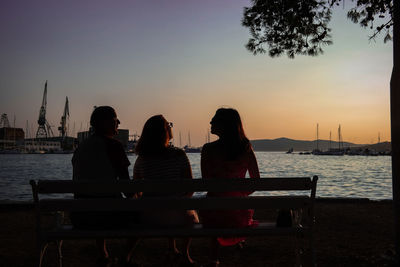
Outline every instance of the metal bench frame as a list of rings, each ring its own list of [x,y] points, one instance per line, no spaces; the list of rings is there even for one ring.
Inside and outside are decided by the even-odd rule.
[[[73,239],[122,238],[197,237],[261,236],[294,236],[296,247],[296,261],[298,266],[315,266],[314,229],[315,220],[314,213],[314,205],[318,176],[313,177],[242,179],[195,179],[166,181],[162,180],[144,180],[103,182],[62,180],[30,180],[36,212],[36,224],[37,242],[39,257],[39,267],[41,267],[44,255],[49,242],[56,242],[58,249],[59,265],[62,266],[62,240]],[[278,227],[275,222],[261,222],[257,227],[241,228],[205,228],[200,224],[195,225],[191,228],[185,227],[168,227],[137,225],[124,229],[107,230],[91,229],[87,230],[75,229],[70,225],[65,225],[60,217],[63,212],[80,211],[141,211],[155,209],[176,209],[215,210],[250,209],[284,209],[291,210],[293,226],[285,227]],[[127,193],[148,192],[158,193],[165,192],[228,192],[231,191],[244,191],[248,192],[265,191],[303,191],[305,195],[293,195],[283,194],[276,196],[257,196],[251,195],[247,197],[194,197],[190,198],[166,197],[159,197],[132,199],[116,199],[98,198],[94,199],[48,198],[48,194],[56,194],[79,193],[83,194],[123,192]],[[44,226],[42,217],[49,214],[53,214],[55,223],[50,228]]]

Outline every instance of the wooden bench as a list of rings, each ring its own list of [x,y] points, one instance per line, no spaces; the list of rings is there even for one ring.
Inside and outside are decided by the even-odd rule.
[[[39,266],[41,266],[45,252],[49,242],[54,241],[58,246],[59,265],[62,266],[62,241],[69,239],[126,238],[134,237],[141,238],[176,237],[218,237],[241,236],[292,236],[296,242],[296,261],[298,265],[307,266],[315,265],[314,233],[314,203],[318,177],[292,178],[229,179],[219,179],[206,180],[202,179],[167,181],[150,181],[146,180],[103,182],[90,182],[66,180],[30,180],[37,217],[36,225],[39,259]],[[72,225],[65,224],[62,216],[65,212],[82,211],[140,211],[158,209],[173,209],[218,210],[241,209],[261,209],[290,210],[292,215],[292,225],[288,227],[278,227],[275,222],[261,222],[257,227],[245,228],[204,228],[201,224],[197,224],[190,228],[182,227],[165,228],[158,226],[136,225],[126,229],[104,230],[93,229],[88,230],[74,229]],[[247,197],[194,197],[190,198],[164,197],[159,197],[132,199],[106,199],[102,198],[90,199],[74,199],[71,193],[89,194],[94,193],[108,193],[123,192],[127,193],[144,192],[208,192],[247,191],[285,191],[273,196],[268,192],[262,196],[253,194]],[[42,217],[50,214],[55,222],[46,226]],[[50,194],[69,194],[66,198],[55,197]],[[299,191],[294,195],[286,191]]]

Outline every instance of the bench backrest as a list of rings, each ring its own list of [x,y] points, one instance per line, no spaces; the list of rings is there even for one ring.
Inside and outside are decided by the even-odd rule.
[[[102,182],[62,180],[47,180],[31,181],[34,202],[40,211],[79,211],[118,210],[122,211],[154,209],[222,209],[275,208],[312,208],[314,202],[318,177],[314,175],[313,179],[309,177],[291,178],[271,178],[249,179],[199,179],[177,180],[145,180]],[[40,195],[73,193],[86,194],[106,194],[122,192],[126,193],[147,192],[155,193],[190,192],[208,192],[251,191],[304,191],[305,195],[295,196],[265,196],[233,197],[184,198],[174,197],[158,197],[134,199],[99,199],[58,199],[40,198]]]

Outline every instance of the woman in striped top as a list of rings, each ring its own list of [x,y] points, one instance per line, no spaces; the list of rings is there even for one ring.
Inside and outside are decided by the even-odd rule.
[[[134,179],[149,179],[160,180],[183,179],[192,179],[192,172],[190,164],[185,152],[181,149],[170,146],[170,141],[173,137],[172,132],[172,123],[170,123],[161,115],[156,115],[147,120],[145,124],[140,138],[136,146],[135,150],[138,157],[135,163],[133,173]],[[142,216],[142,222],[147,224],[168,226],[185,225],[191,225],[198,222],[198,217],[196,212],[192,210],[186,211],[157,210],[153,211],[143,212]],[[175,259],[182,258],[184,264],[189,266],[194,264],[189,254],[190,239],[188,238],[184,241],[185,247],[183,251],[185,257],[180,257],[181,253],[177,250],[175,239],[169,239],[170,256],[171,260]],[[184,194],[169,193],[166,195],[187,197],[191,197],[193,192]],[[142,197],[160,196],[160,193],[144,193]]]

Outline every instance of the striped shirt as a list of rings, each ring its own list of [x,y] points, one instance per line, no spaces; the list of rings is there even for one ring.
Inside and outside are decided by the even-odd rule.
[[[183,179],[192,179],[192,173],[190,163],[188,158],[185,152],[181,149],[173,147],[169,147],[165,152],[159,155],[145,156],[138,156],[134,166],[134,174],[133,172],[134,179],[170,180]],[[177,195],[175,194],[161,194],[164,195]]]

